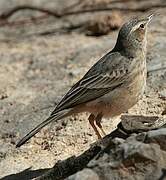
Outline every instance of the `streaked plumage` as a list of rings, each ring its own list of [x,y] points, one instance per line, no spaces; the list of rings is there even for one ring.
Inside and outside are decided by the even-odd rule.
[[[150,16],[143,18],[136,18],[123,25],[119,33],[117,41],[115,46],[112,51],[111,51],[104,56],[95,64],[94,64],[81,80],[76,83],[67,93],[58,104],[55,109],[51,114],[49,118],[39,125],[23,138],[17,145],[17,147],[22,145],[42,128],[46,125],[52,121],[56,121],[70,115],[77,113],[83,112],[87,112],[91,113],[89,121],[96,133],[99,138],[102,138],[96,127],[93,121],[96,121],[96,124],[101,130],[104,134],[101,124],[100,124],[102,117],[113,117],[127,111],[130,108],[137,103],[140,97],[143,93],[145,88],[146,82],[146,39],[147,25],[151,18]]]

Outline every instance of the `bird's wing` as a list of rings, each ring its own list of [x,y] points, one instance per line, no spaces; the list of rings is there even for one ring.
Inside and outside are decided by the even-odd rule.
[[[72,87],[62,99],[54,110],[51,115],[52,115],[64,109],[72,108],[73,107],[77,105],[91,101],[104,95],[118,87],[121,86],[126,78],[128,71],[127,73],[127,68],[125,63],[126,59],[125,57],[120,55],[120,53],[108,53],[103,57],[85,74],[83,78]]]

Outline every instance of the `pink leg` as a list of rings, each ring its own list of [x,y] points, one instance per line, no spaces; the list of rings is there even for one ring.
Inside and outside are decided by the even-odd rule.
[[[99,132],[97,128],[94,123],[95,119],[95,116],[92,114],[90,114],[89,119],[88,117],[89,122],[96,134],[99,140],[100,139],[102,138],[102,137]]]
[[[100,129],[103,135],[106,136],[106,134],[102,127],[101,122],[102,118],[102,114],[101,113],[97,115],[95,119],[96,123],[96,124]]]

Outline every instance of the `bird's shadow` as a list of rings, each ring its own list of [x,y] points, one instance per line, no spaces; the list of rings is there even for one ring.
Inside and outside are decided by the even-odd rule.
[[[30,168],[28,168],[16,174],[12,174],[4,177],[0,179],[1,180],[30,180],[34,178],[36,178],[40,176],[45,173],[45,172],[49,170],[49,168],[43,169],[31,170],[31,166]]]

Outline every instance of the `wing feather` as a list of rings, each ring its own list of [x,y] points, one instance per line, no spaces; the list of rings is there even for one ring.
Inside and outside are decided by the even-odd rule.
[[[87,72],[83,78],[72,87],[62,99],[54,110],[51,115],[60,111],[64,109],[71,108],[77,105],[91,101],[102,96],[118,87],[122,85],[124,81],[127,74],[127,70],[124,63],[120,63],[120,61],[124,60],[124,57],[123,57],[118,54],[118,58],[117,56],[116,62],[112,63],[112,61],[116,58],[112,58],[112,54],[108,57],[102,58]],[[110,58],[111,59],[107,61],[109,67],[106,66],[107,64],[103,64],[105,58]],[[118,64],[124,64],[124,66],[119,68]]]

